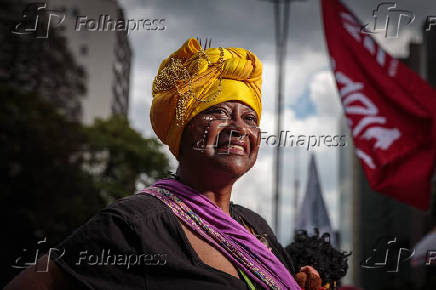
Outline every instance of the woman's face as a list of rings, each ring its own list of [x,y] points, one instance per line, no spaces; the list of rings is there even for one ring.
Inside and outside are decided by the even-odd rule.
[[[214,170],[218,174],[223,174],[230,175],[231,178],[238,178],[248,171],[254,164],[256,160],[260,143],[260,130],[258,126],[258,117],[255,111],[243,102],[235,101],[228,101],[213,106],[195,116],[185,127],[180,145],[179,161],[183,167],[187,167],[191,170],[203,172]]]

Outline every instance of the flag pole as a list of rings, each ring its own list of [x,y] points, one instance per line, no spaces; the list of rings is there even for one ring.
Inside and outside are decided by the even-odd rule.
[[[300,178],[299,169],[299,152],[298,147],[295,147],[294,172],[294,232],[295,232],[297,225],[298,209],[298,205],[299,191],[300,183],[299,176]]]
[[[294,0],[268,0],[274,3],[275,31],[276,55],[277,90],[276,110],[276,128],[277,144],[275,151],[273,162],[273,225],[276,236],[279,237],[280,211],[281,189],[281,180],[282,158],[283,149],[281,145],[282,120],[283,102],[283,81],[285,78],[284,62],[286,58],[286,51],[289,27],[290,2]],[[283,11],[279,8],[283,3]]]
[[[280,142],[280,137],[282,129],[283,94],[283,82],[285,70],[284,69],[284,62],[285,57],[289,22],[290,0],[284,0],[284,8],[283,15],[281,15],[280,6],[281,1],[277,0],[274,4],[276,47],[277,90],[276,111],[276,135],[278,139],[277,146],[275,147],[274,162],[274,194],[273,199],[274,203],[273,214],[274,212],[273,221],[274,227],[277,238],[279,237],[280,208],[279,206],[281,198],[281,179],[282,157],[282,148]]]

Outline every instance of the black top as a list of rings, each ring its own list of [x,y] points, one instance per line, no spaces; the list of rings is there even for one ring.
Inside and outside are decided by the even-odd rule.
[[[55,261],[62,269],[81,282],[83,289],[172,289],[176,290],[185,289],[191,290],[196,289],[208,290],[221,289],[249,289],[243,278],[239,279],[222,271],[216,269],[202,262],[188,240],[178,220],[169,207],[153,196],[141,193],[123,198],[102,210],[74,232],[57,246],[58,249],[65,249],[64,255]],[[295,271],[287,254],[279,243],[264,219],[252,211],[241,206],[230,203],[230,213],[233,218],[243,225],[248,225],[255,231],[258,237],[262,236],[266,237],[268,245],[279,259],[290,271],[293,276]]]

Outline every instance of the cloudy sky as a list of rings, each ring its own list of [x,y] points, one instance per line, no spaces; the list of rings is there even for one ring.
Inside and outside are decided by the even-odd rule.
[[[232,0],[210,1],[200,0],[176,1],[154,0],[120,0],[129,19],[141,19],[154,18],[165,19],[166,30],[160,31],[133,31],[129,35],[134,53],[131,86],[130,121],[145,137],[154,137],[149,120],[149,110],[152,99],[151,90],[152,82],[161,61],[178,48],[190,37],[213,38],[213,47],[241,47],[249,49],[261,59],[264,67],[262,93],[263,108],[261,128],[270,134],[274,134],[276,85],[273,5],[269,1],[255,0]],[[329,66],[322,25],[319,0],[292,2],[287,55],[285,63],[286,71],[284,102],[284,129],[296,134],[315,135],[339,134],[338,124],[342,111],[332,75]],[[284,148],[284,164],[283,173],[281,230],[278,236],[281,242],[287,244],[290,239],[294,221],[293,200],[294,196],[293,183],[295,175],[300,179],[300,202],[305,190],[307,166],[310,154],[314,153],[318,163],[321,184],[334,229],[338,228],[339,218],[338,214],[337,161],[339,148],[322,146],[314,150],[297,149],[289,146]],[[263,143],[255,167],[235,185],[231,199],[258,212],[272,225],[272,174],[273,148]],[[377,39],[387,51],[396,56],[406,56],[408,52],[408,42],[421,40],[421,25],[427,15],[436,15],[436,4],[423,0],[396,1],[398,8],[412,11],[416,16],[415,22],[402,28],[399,39],[385,39],[377,35]],[[369,1],[348,0],[344,2],[363,23],[372,23],[372,12],[381,1]],[[177,164],[173,158],[174,169]]]

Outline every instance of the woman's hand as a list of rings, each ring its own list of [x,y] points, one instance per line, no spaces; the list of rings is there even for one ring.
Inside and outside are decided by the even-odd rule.
[[[309,290],[319,290],[321,287],[322,282],[318,271],[311,266],[305,266],[300,268],[300,272],[296,274],[296,280],[299,285],[302,289]]]

